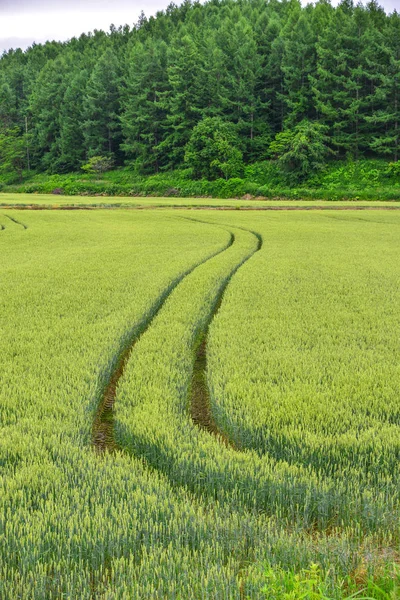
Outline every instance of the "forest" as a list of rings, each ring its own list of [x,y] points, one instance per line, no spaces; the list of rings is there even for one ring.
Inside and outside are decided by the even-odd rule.
[[[189,0],[179,6],[172,4],[148,19],[143,13],[136,24],[81,35],[66,42],[35,44],[27,50],[14,49],[4,53],[0,60],[0,182],[11,184],[23,181],[32,174],[96,173],[122,167],[142,177],[182,170],[191,180],[239,179],[250,165],[275,164],[287,185],[296,185],[318,175],[326,165],[340,161],[385,160],[385,172],[398,180],[400,129],[400,14],[386,14],[375,0],[363,5],[344,0],[335,8],[326,0],[303,6],[295,0],[211,0],[203,4]]]

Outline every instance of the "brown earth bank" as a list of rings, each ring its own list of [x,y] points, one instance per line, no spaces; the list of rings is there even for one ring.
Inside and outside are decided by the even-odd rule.
[[[400,210],[400,206],[321,206],[288,206],[263,206],[259,207],[253,206],[215,206],[171,205],[161,206],[157,205],[141,206],[124,206],[102,205],[82,206],[66,205],[62,206],[40,205],[0,205],[0,209],[5,210],[27,210],[38,211],[50,210],[73,211],[82,210],[86,211],[101,210],[192,210],[199,211],[203,210],[226,211],[312,211],[316,210],[325,211],[350,211],[373,210],[382,210],[393,211]]]

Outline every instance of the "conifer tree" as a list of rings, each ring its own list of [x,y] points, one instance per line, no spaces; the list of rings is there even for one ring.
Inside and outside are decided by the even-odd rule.
[[[88,158],[99,155],[106,155],[120,157],[119,147],[121,142],[121,126],[119,118],[120,108],[120,82],[118,60],[111,49],[107,49],[97,62],[88,80],[83,112],[84,120],[83,125],[86,153]]]
[[[3,128],[9,128],[17,122],[17,111],[16,96],[14,91],[9,84],[6,78],[0,75],[0,123]]]
[[[157,172],[165,162],[158,146],[162,139],[162,128],[165,122],[166,111],[160,99],[168,88],[167,65],[167,44],[163,41],[149,39],[144,45],[140,42],[133,46],[128,61],[128,67],[123,94],[121,121],[124,140],[122,147],[128,158],[133,159],[145,173],[149,169]]]
[[[96,30],[64,43],[34,44],[28,51],[12,50],[0,57],[0,126],[28,139],[32,168],[40,171],[61,172],[79,169],[82,163],[95,156],[120,166],[126,159],[143,173],[184,166],[185,146],[197,124],[208,118],[217,118],[235,128],[245,163],[266,159],[271,141],[278,133],[291,134],[300,123],[327,127],[328,143],[338,157],[382,156],[395,161],[399,159],[400,35],[398,14],[387,15],[376,0],[369,0],[365,7],[350,0],[342,0],[336,8],[327,0],[304,6],[297,0],[212,0],[204,4],[187,0],[181,6],[171,3],[166,10],[148,18],[142,14],[134,28],[111,26],[108,32]]]
[[[292,127],[305,118],[312,118],[316,116],[310,80],[310,76],[314,73],[316,61],[315,48],[315,37],[306,13],[299,9],[288,22],[283,32],[284,40],[284,48],[281,67],[283,73],[284,91],[282,98],[286,105],[286,111],[285,127]]]
[[[0,174],[4,175],[6,179],[11,183],[15,181],[15,179],[22,181],[22,175],[23,169],[27,167],[26,156],[26,143],[23,135],[21,135],[17,127],[10,128],[0,127]]]
[[[47,61],[40,73],[35,83],[31,96],[29,108],[33,125],[32,142],[34,162],[38,163],[41,168],[56,173],[58,161],[61,155],[60,140],[60,114],[67,82],[68,65],[64,57],[59,57],[54,60]]]
[[[380,56],[382,56],[383,67],[376,86],[371,92],[371,99],[374,109],[372,114],[365,117],[370,126],[369,143],[371,150],[379,154],[390,157],[395,161],[399,160],[400,140],[400,15],[394,12],[388,19],[385,27],[380,37]],[[376,60],[376,48],[375,52],[371,60]]]
[[[284,50],[284,38],[281,34],[281,22],[277,16],[273,16],[266,30],[266,36],[270,41],[270,49],[266,56],[263,78],[265,83],[263,85],[264,97],[269,101],[269,121],[273,133],[275,134],[283,130],[284,122],[286,114],[286,104],[284,100],[284,74],[282,69],[282,65]]]
[[[253,30],[248,20],[240,15],[239,11],[235,8],[223,22],[218,36],[219,44],[224,56],[224,70],[222,74],[221,93],[221,103],[225,119],[237,124],[237,130],[242,140],[246,158],[254,158],[254,154],[262,152],[259,146],[259,137],[269,133],[269,128],[262,117],[264,107],[261,99],[257,94],[257,86],[262,73],[262,61],[257,49],[257,44]],[[268,144],[264,139],[265,150]]]
[[[168,90],[160,95],[161,105],[166,112],[166,118],[163,126],[164,130],[163,140],[157,146],[157,151],[164,154],[168,166],[177,166],[183,163],[184,147],[190,136],[192,129],[201,118],[203,106],[202,91],[200,83],[201,63],[201,56],[193,37],[183,28],[178,30],[178,34],[168,51],[168,65],[167,69],[168,79]]]
[[[65,91],[60,112],[60,147],[59,170],[64,171],[79,169],[85,157],[83,126],[83,106],[86,84],[88,78],[86,69],[75,73],[73,73]]]
[[[331,24],[322,32],[316,45],[317,53],[317,71],[315,77],[309,77],[312,83],[316,106],[321,121],[330,127],[331,145],[339,151],[341,155],[349,154],[357,159],[363,141],[361,136],[362,110],[364,98],[363,93],[363,73],[361,61],[362,39],[365,26],[365,15],[362,8],[353,9],[352,4],[349,0],[344,0],[334,14]]]

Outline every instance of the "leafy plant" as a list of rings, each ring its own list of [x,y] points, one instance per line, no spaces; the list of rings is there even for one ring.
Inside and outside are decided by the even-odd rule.
[[[243,158],[242,153],[239,149],[239,141],[234,126],[218,117],[206,118],[194,127],[190,139],[185,148],[185,163],[192,168],[195,177],[205,177],[212,180],[222,176],[226,179],[239,176],[243,169]]]
[[[0,129],[0,173],[10,181],[16,178],[20,181],[22,181],[22,174],[27,165],[26,158],[26,149],[27,137],[20,135],[19,129],[19,128]]]
[[[114,164],[114,159],[110,156],[94,156],[89,159],[89,161],[80,168],[87,173],[98,173],[100,174],[105,172],[111,170]]]
[[[292,183],[304,181],[318,170],[324,167],[326,157],[331,152],[328,145],[327,127],[319,123],[303,119],[299,124],[292,129],[277,134],[274,141],[270,145],[269,149],[271,154],[277,161],[279,166],[286,172],[288,181]]]
[[[318,170],[324,167],[326,157],[331,151],[328,146],[327,127],[319,123],[303,119],[299,124],[292,129],[277,134],[274,141],[270,145],[269,149],[271,154],[278,161],[278,165],[286,172],[288,181],[292,183],[304,181]]]
[[[400,178],[400,160],[397,160],[399,161],[389,163],[387,169],[387,173],[389,176],[393,176],[397,178]]]
[[[349,595],[345,590],[343,586],[332,595],[332,587],[328,575],[324,573],[320,566],[312,563],[308,569],[303,569],[299,572],[287,571],[280,567],[268,566],[265,572],[266,583],[262,590],[265,595],[266,600],[397,600],[399,589],[398,585],[399,579],[398,575],[388,574],[384,580],[375,581],[373,577],[369,576],[364,584]],[[348,577],[347,586],[355,587],[355,583]]]

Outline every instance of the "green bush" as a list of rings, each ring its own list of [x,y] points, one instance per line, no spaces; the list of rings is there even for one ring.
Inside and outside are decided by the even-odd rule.
[[[278,133],[275,138],[271,143],[269,148],[270,154],[276,158],[279,166],[286,175],[287,182],[291,184],[302,182],[323,168],[326,163],[326,158],[331,152],[328,146],[327,126],[320,123],[304,119],[292,129]]]
[[[352,599],[365,600],[398,600],[400,591],[400,573],[396,564],[375,576],[367,576],[365,584],[357,584],[355,580],[350,578],[341,582],[332,582],[331,573],[324,573],[318,565],[312,564],[309,569],[303,569],[297,573],[268,565],[265,571],[266,583],[262,590],[265,595],[266,600],[348,600]]]
[[[191,168],[195,178],[205,177],[212,180],[222,177],[227,179],[241,175],[243,168],[243,157],[242,153],[239,149],[240,142],[233,124],[225,121],[219,117],[208,117],[199,122],[194,128],[185,149],[185,163]]]
[[[114,164],[114,159],[110,156],[94,156],[89,159],[88,163],[84,164],[81,168],[84,172],[88,173],[95,174],[103,173],[112,169]]]
[[[387,168],[386,173],[389,177],[396,177],[399,184],[400,184],[400,161],[396,161],[398,162],[393,162],[389,163]]]

